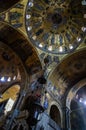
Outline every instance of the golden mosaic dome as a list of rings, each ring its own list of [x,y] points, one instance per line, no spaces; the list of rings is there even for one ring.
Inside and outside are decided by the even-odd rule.
[[[26,10],[26,14],[25,18],[26,22],[26,28],[28,36],[31,42],[32,43],[38,48],[39,48],[44,51],[47,52],[55,54],[63,54],[71,52],[75,50],[80,44],[83,40],[85,36],[86,28],[86,20],[84,16],[85,12],[85,6],[82,5],[82,0],[75,0],[77,1],[72,0],[68,1],[70,0],[63,1],[65,0],[39,0],[41,1],[35,0],[29,0],[27,4]]]

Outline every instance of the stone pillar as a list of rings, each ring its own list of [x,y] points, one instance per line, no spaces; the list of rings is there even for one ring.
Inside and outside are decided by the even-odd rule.
[[[62,108],[63,112],[63,117],[62,121],[63,119],[62,123],[63,125],[61,130],[70,130],[70,110],[66,107],[64,107]]]

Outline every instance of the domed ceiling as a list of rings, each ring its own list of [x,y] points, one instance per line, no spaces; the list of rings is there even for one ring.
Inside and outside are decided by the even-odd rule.
[[[1,82],[0,83],[1,87],[0,88],[0,92],[2,93],[14,82],[21,82],[21,86],[25,87],[25,75],[23,65],[28,73],[28,78],[32,86],[28,86],[32,89],[31,94],[33,97],[41,95],[41,89],[38,88],[38,84],[38,80],[39,75],[44,74],[45,77],[49,79],[47,86],[47,91],[53,95],[54,99],[63,99],[71,87],[86,76],[86,49],[78,50],[86,47],[86,3],[81,0],[23,0],[19,2],[19,0],[0,0],[0,37],[0,51],[1,69],[0,78]],[[15,57],[9,62],[3,58],[8,58],[8,61],[11,56]],[[15,65],[17,66],[18,69],[15,69]],[[2,47],[2,43],[3,44],[5,48]],[[39,74],[35,76],[33,75],[39,73]],[[16,74],[16,80],[14,79]],[[8,71],[8,66],[10,70]],[[43,66],[43,71],[41,70]],[[20,75],[20,79],[18,79],[19,77]],[[6,80],[6,82],[2,81]],[[35,86],[34,88],[33,90],[33,86]],[[6,12],[4,11],[9,10]],[[71,53],[76,52],[73,54]],[[68,57],[65,56],[69,55]],[[66,57],[65,59],[62,58]],[[19,70],[19,74],[18,71],[16,71]]]
[[[1,94],[13,84],[17,83],[20,84],[20,85],[22,89],[25,87],[27,81],[27,77],[26,72],[22,63],[20,59],[13,51],[13,50],[10,49],[7,45],[0,41],[0,94]]]
[[[0,101],[3,101],[9,97],[9,98],[12,97],[11,91],[16,98],[16,94],[18,90],[23,91],[27,89],[30,93],[32,90],[30,91],[30,87],[28,87],[28,86],[31,81],[32,84],[33,80],[37,80],[41,75],[43,71],[42,70],[42,66],[36,51],[33,46],[29,43],[28,39],[20,32],[15,29],[11,26],[6,23],[2,22],[0,22],[0,96],[4,97],[2,98],[4,99]],[[14,89],[8,89],[14,85],[16,84],[20,86],[20,89],[16,89],[15,85],[13,88]]]
[[[7,24],[5,23],[0,22],[0,41],[9,46],[13,51],[17,53],[17,54],[23,62],[26,68],[29,75],[38,71],[41,70],[41,64],[39,59],[37,55],[37,53],[33,46],[32,46],[24,35]]]
[[[86,2],[83,1],[85,0],[75,0],[77,1],[71,0],[39,0],[41,1],[35,0],[23,0],[14,5],[10,10],[5,13],[4,12],[0,14],[0,20],[3,21],[7,22],[20,31],[22,31],[26,36],[31,44],[34,46],[38,53],[44,70],[46,71],[46,72],[47,77],[49,73],[63,58],[64,57],[70,53],[74,52],[76,49],[83,48],[86,46]],[[23,57],[24,59],[24,56],[22,52]],[[21,52],[16,52],[19,53]]]
[[[66,94],[67,94],[69,89],[72,89],[70,88],[81,80],[85,78],[86,78],[86,48],[83,49],[78,51],[70,55],[63,59],[61,63],[58,65],[57,66],[54,71],[53,71],[49,77],[49,79],[52,84],[52,86],[54,86],[53,90],[54,89],[55,90],[56,88],[56,92],[58,93],[56,93],[59,98],[63,97],[65,93]],[[50,85],[47,86],[50,87]]]
[[[74,51],[80,44],[83,40],[85,36],[86,28],[86,19],[84,16],[84,15],[86,12],[86,6],[83,6],[82,4],[82,0],[60,0],[38,0],[29,0],[27,4],[26,11],[26,19],[25,17],[26,23],[26,28],[28,36],[31,42],[32,43],[38,48],[46,52],[56,54],[63,54]]]

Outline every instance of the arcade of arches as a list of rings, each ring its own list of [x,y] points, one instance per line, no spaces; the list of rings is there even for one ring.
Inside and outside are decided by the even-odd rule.
[[[86,0],[0,0],[0,130],[86,130],[86,74]]]

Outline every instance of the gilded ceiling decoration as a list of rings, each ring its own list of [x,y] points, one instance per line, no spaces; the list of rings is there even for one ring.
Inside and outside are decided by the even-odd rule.
[[[5,101],[9,99],[10,98],[15,101],[17,98],[19,94],[20,88],[20,86],[18,85],[14,85],[12,86],[5,91],[1,96],[0,101],[0,103]]]
[[[4,21],[8,23],[13,26],[13,27],[18,29],[22,31],[23,31],[24,34],[26,34],[25,31],[24,19],[25,9],[27,1],[28,0],[23,0],[21,1],[16,4],[11,8],[7,11],[0,14],[0,21]]]
[[[7,45],[0,41],[0,95],[2,95],[2,93],[8,89],[12,84],[16,84],[16,83],[20,84],[20,85],[22,89],[26,86],[27,78],[26,72],[24,68],[23,64],[20,59],[15,53],[16,52],[12,52],[14,51],[10,49]]]
[[[40,69],[41,71],[41,64],[36,51],[33,46],[32,46],[24,35],[7,24],[6,23],[2,23],[1,21],[0,26],[1,26],[0,31],[0,41],[1,41],[7,45],[15,52],[16,52],[16,53],[20,58],[23,62],[23,63],[25,66],[27,70],[28,74],[32,74],[38,72]]]
[[[41,81],[44,80],[45,83],[46,81],[43,77],[38,77],[42,75],[42,69],[41,64],[39,58],[35,49],[29,42],[27,38],[20,32],[15,29],[11,26],[6,23],[2,22],[0,22],[0,103],[1,107],[0,116],[0,128],[1,130],[1,125],[4,124],[4,129],[9,130],[10,125],[6,122],[13,111],[15,109],[19,111],[24,103],[25,98],[30,95],[35,97],[35,95],[37,100],[39,98],[38,95],[41,95],[42,86],[43,86],[43,82],[41,84]],[[32,83],[33,79],[37,81],[37,86],[33,86],[35,87],[34,90],[31,89],[29,84]],[[14,124],[13,127],[22,123],[22,128],[22,129],[26,127],[27,124],[24,124],[24,120],[22,122],[22,118],[24,117],[19,117],[21,118],[21,122],[18,122],[18,124]],[[26,115],[24,115],[25,120],[26,119]],[[33,78],[33,75],[35,75],[35,78]],[[17,127],[20,129],[21,127]],[[38,78],[38,82],[37,80]],[[41,89],[39,89],[40,87]],[[20,121],[19,119],[18,121]],[[12,128],[14,129],[16,128]],[[27,112],[28,114],[28,111]]]
[[[84,40],[86,29],[86,19],[84,16],[86,10],[86,6],[83,6],[82,4],[82,0],[77,1],[71,0],[72,1],[65,0],[67,1],[61,0],[39,0],[29,0],[27,4],[26,11],[25,21],[28,37],[33,44],[38,48],[46,52],[56,54],[63,54],[71,52],[75,50],[80,44]]]
[[[61,63],[58,65],[57,66],[54,71],[53,71],[49,77],[49,79],[51,83],[48,84],[48,88],[51,88],[47,90],[50,90],[48,91],[52,90],[50,91],[55,95],[55,93],[57,97],[62,98],[63,95],[68,93],[68,90],[72,88],[71,87],[81,80],[85,78],[86,76],[86,48],[79,50],[76,52],[70,55],[63,59]]]
[[[25,0],[19,1],[21,0],[0,0],[0,60],[0,101],[1,105],[0,110],[0,129],[9,130],[28,130],[29,125],[35,125],[39,119],[37,121],[38,114],[43,112],[44,110],[48,110],[51,100],[51,99],[58,102],[56,103],[62,106],[63,100],[66,96],[71,88],[78,82],[86,77],[86,47],[86,30],[86,2],[83,0]],[[4,110],[10,99],[14,100],[18,99],[12,109],[11,105],[12,101],[8,107],[10,106],[10,112]],[[69,54],[80,48],[85,48],[74,53],[69,55]],[[68,54],[69,56],[62,58]],[[35,114],[36,118],[33,118]],[[44,129],[42,126],[40,129]],[[47,79],[48,83],[46,84]]]
[[[33,43],[32,39],[32,35],[33,34],[29,35],[29,39],[31,43],[31,44],[35,45],[35,43],[38,45],[34,46],[36,48],[39,55],[39,57],[46,74],[44,75],[48,75],[51,70],[66,56],[65,53],[72,52],[76,49],[83,48],[86,44],[85,36],[86,28],[85,24],[86,19],[85,12],[86,8],[85,4],[82,4],[81,0],[76,2],[79,4],[77,4],[73,2],[70,6],[69,1],[63,1],[62,4],[60,0],[59,0],[56,4],[54,0],[52,6],[53,7],[52,10],[50,8],[46,13],[45,11],[45,15],[41,15],[44,10],[40,10],[38,7],[34,7],[34,2],[33,0],[31,2],[33,3],[33,5],[29,10],[29,6],[28,4],[30,1],[24,0],[21,1],[15,5],[5,13],[0,14],[0,19],[1,21],[5,21],[12,25],[15,28],[23,32],[26,36],[31,32],[33,31],[34,33],[33,32],[34,36],[36,33],[35,31],[40,29],[38,28],[42,27],[42,25],[38,26],[37,24],[37,28],[34,28],[35,25],[36,26],[38,18],[40,23],[41,21],[38,16],[34,16],[30,16],[30,18],[26,18],[30,15],[28,14],[33,15],[33,13],[38,14],[40,13],[41,16],[46,16],[48,12],[52,13],[54,16],[54,13],[53,12],[55,7],[59,7],[60,12],[59,13],[67,7],[69,11],[66,16],[66,12],[64,12],[65,15],[70,22],[72,22],[71,24],[68,22],[63,25],[62,25],[62,21],[59,25],[58,23],[59,28],[62,27],[59,30],[59,34],[54,32],[52,35],[51,31],[49,34],[49,29],[40,34],[36,38]],[[42,0],[40,1],[35,1],[39,6],[41,6],[45,9],[47,7],[52,5],[46,3],[51,3],[50,2],[45,0],[44,3]],[[31,23],[31,27],[32,25],[33,27],[29,32],[27,29],[30,23]],[[77,18],[77,21],[79,21],[80,25],[80,26],[77,24],[78,22],[75,23],[74,23],[73,19],[75,19]],[[61,30],[64,25],[65,30],[62,34]],[[45,65],[45,61],[47,58],[49,62],[46,64]],[[40,40],[40,38],[43,42],[38,43],[37,40],[41,41]],[[80,10],[78,11],[78,6],[80,8],[81,8],[81,12],[80,14]],[[45,40],[42,39],[42,37],[45,37]],[[47,37],[46,33],[50,35]],[[73,7],[72,9],[73,4],[73,3],[74,3],[74,9]],[[45,4],[46,4],[45,8],[43,7]],[[51,14],[49,17],[49,21],[51,16]],[[26,28],[25,30],[25,23],[26,24]],[[48,21],[49,25],[50,27],[50,23]],[[82,24],[84,26],[81,28]],[[54,7],[54,3],[56,6]],[[25,17],[25,13],[26,11],[26,15]],[[35,17],[37,18],[37,21],[35,18]],[[76,11],[71,11],[73,10],[75,10]],[[75,16],[78,16],[76,18],[75,17]],[[62,12],[61,16],[63,14]],[[77,12],[79,13],[74,13]],[[29,22],[32,21],[33,21],[33,22]],[[52,20],[51,23],[53,22]],[[45,27],[44,25],[43,28]],[[27,34],[26,31],[26,30],[27,30]],[[76,38],[76,43],[75,41]],[[62,42],[64,43],[59,43]],[[58,12],[58,8],[57,9]],[[67,9],[65,10],[67,11]],[[33,19],[31,18],[33,17]],[[62,26],[60,26],[61,24]],[[57,28],[56,30],[58,30]],[[57,36],[58,34],[58,38]],[[42,45],[40,44],[42,43]],[[43,22],[42,23],[43,25]],[[55,36],[54,34],[55,33]],[[53,38],[52,36],[53,35]]]

